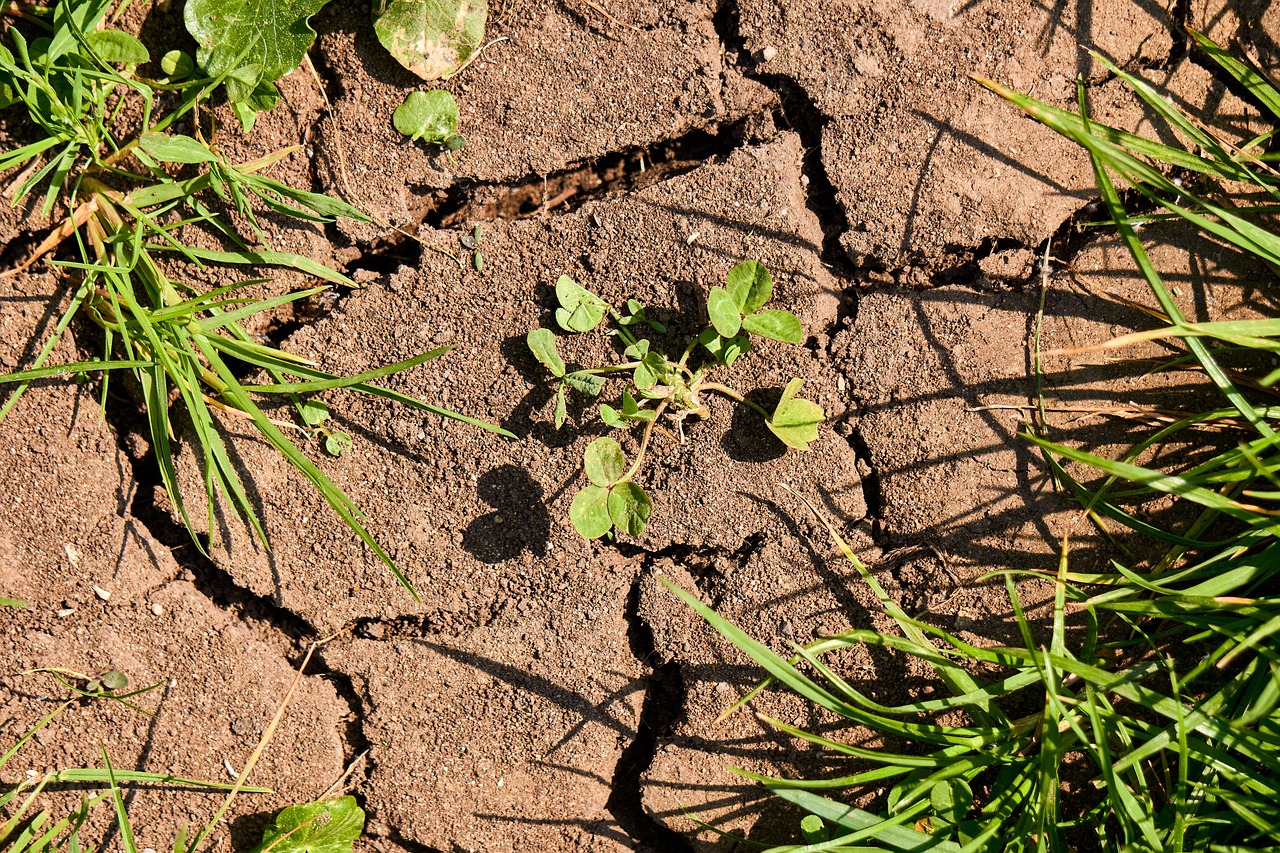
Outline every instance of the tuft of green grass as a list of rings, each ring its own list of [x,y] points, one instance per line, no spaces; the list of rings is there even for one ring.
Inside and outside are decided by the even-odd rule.
[[[254,212],[263,208],[280,217],[323,223],[338,217],[369,221],[363,213],[338,199],[293,188],[261,173],[291,151],[286,149],[248,163],[231,163],[212,138],[173,132],[180,123],[196,121],[199,108],[226,77],[148,80],[136,69],[149,58],[145,47],[126,33],[106,27],[110,0],[62,0],[53,5],[7,4],[0,12],[20,17],[7,30],[13,49],[0,45],[0,109],[19,106],[41,132],[38,140],[0,155],[0,170],[22,169],[14,186],[15,205],[45,186],[43,212],[61,211],[62,222],[10,276],[63,246],[71,255],[50,260],[72,293],[70,302],[29,367],[0,377],[0,383],[16,386],[0,409],[0,419],[9,413],[32,382],[56,376],[101,376],[100,402],[105,411],[112,375],[125,371],[146,412],[153,453],[173,505],[199,547],[203,548],[178,481],[172,446],[179,434],[191,442],[203,476],[206,528],[212,536],[217,501],[226,498],[267,549],[267,535],[228,452],[222,418],[246,421],[312,484],[338,515],[416,599],[413,584],[369,531],[363,513],[299,445],[316,440],[335,456],[350,446],[350,437],[322,426],[328,410],[310,395],[339,388],[382,398],[511,437],[500,428],[387,388],[378,382],[443,355],[445,347],[350,377],[319,370],[314,363],[255,340],[243,323],[334,286],[355,287],[347,277],[303,256],[250,246],[216,208],[235,211],[263,244],[267,241]],[[268,280],[247,278],[205,291],[169,277],[162,259],[172,253],[196,265],[291,267],[319,281],[316,286],[255,300],[240,295],[241,288]],[[99,357],[52,367],[45,363],[76,317],[96,325],[101,332]],[[200,223],[226,239],[227,251],[210,251],[187,246],[181,240],[182,228]],[[275,398],[292,403],[297,421],[276,420],[262,405]],[[136,106],[141,121],[127,121],[125,105]],[[23,35],[24,24],[41,32],[39,39]],[[246,381],[260,374],[268,381]]]
[[[1163,327],[1111,341],[1109,348],[1158,337],[1176,349],[1168,365],[1192,363],[1218,391],[1222,404],[1159,428],[1115,460],[1052,441],[1030,427],[1022,437],[1040,449],[1057,482],[1105,532],[1128,527],[1163,545],[1162,555],[1146,564],[1114,562],[1114,572],[1072,572],[1069,541],[1063,540],[1057,572],[1034,574],[1054,584],[1048,637],[1038,637],[1021,604],[1012,572],[1001,572],[1024,643],[1020,646],[979,646],[907,617],[828,524],[830,534],[897,624],[898,633],[851,630],[776,654],[684,591],[667,584],[707,622],[762,667],[769,678],[729,712],[770,686],[793,691],[848,727],[878,732],[897,748],[868,749],[842,739],[840,726],[811,731],[765,717],[775,729],[854,762],[858,769],[840,778],[782,779],[738,771],[809,813],[796,835],[806,842],[772,850],[1066,851],[1075,849],[1187,851],[1262,851],[1280,847],[1280,599],[1276,582],[1280,567],[1280,408],[1266,402],[1280,375],[1272,366],[1280,344],[1280,320],[1193,322],[1183,315],[1139,238],[1119,186],[1126,185],[1159,217],[1181,219],[1274,268],[1280,260],[1280,239],[1269,224],[1280,200],[1280,175],[1271,168],[1273,131],[1233,144],[1190,120],[1142,80],[1098,58],[1184,141],[1184,148],[1155,142],[1091,120],[1082,85],[1076,113],[1045,104],[986,79],[980,83],[1083,148],[1091,158],[1103,205],[1154,296]],[[882,706],[843,679],[833,656],[859,645],[918,660],[933,672],[939,698]],[[1141,465],[1144,451],[1175,436],[1191,442],[1212,426],[1240,432],[1238,445],[1193,464]],[[1280,92],[1260,73],[1193,31],[1199,51],[1248,92],[1273,121],[1280,121]],[[1160,527],[1131,513],[1132,501],[1164,496],[1192,509],[1190,521]],[[856,809],[847,799],[889,788],[876,810]],[[1068,472],[1068,462],[1094,470],[1101,480],[1090,486]]]

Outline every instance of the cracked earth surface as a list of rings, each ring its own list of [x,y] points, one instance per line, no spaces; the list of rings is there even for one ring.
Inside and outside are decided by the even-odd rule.
[[[216,843],[247,850],[274,809],[317,797],[355,763],[346,785],[369,811],[363,850],[733,850],[689,820],[686,812],[755,841],[786,840],[797,818],[725,767],[780,774],[840,771],[747,715],[714,720],[759,675],[657,583],[674,578],[773,648],[851,626],[888,628],[873,598],[780,483],[813,497],[909,613],[974,638],[1008,638],[1003,591],[976,582],[992,568],[1046,568],[1073,515],[1017,432],[1035,395],[1028,364],[1045,240],[1061,263],[1045,301],[1045,347],[1079,347],[1143,325],[1142,312],[1098,297],[1103,290],[1141,302],[1143,291],[1121,248],[1078,227],[1092,215],[1089,163],[1046,130],[1019,118],[967,78],[978,73],[1067,105],[1082,74],[1097,118],[1146,133],[1165,134],[1088,55],[1091,46],[1169,90],[1182,106],[1243,136],[1259,132],[1256,112],[1194,61],[1180,32],[1185,23],[1241,44],[1266,68],[1277,62],[1275,15],[1243,2],[1093,0],[1037,2],[687,0],[537,3],[495,2],[489,35],[506,37],[450,85],[461,104],[467,149],[453,158],[399,138],[388,117],[416,81],[382,53],[359,4],[332,4],[320,13],[311,63],[282,81],[285,100],[248,139],[226,131],[224,146],[244,158],[301,142],[275,176],[345,197],[371,212],[376,224],[267,228],[274,246],[336,265],[362,284],[274,318],[255,331],[334,370],[356,372],[449,343],[450,355],[393,380],[397,389],[504,425],[518,441],[440,423],[382,402],[333,397],[334,415],[357,443],[348,457],[316,460],[371,518],[373,530],[424,595],[414,604],[296,474],[251,438],[234,442],[274,546],[269,554],[226,518],[206,557],[173,519],[136,412],[124,398],[100,420],[93,387],[40,384],[0,426],[0,594],[33,602],[26,612],[0,611],[0,736],[6,744],[48,709],[53,683],[11,674],[37,666],[126,671],[135,683],[162,683],[152,720],[103,704],[76,708],[31,745],[31,769],[94,762],[106,742],[117,766],[224,779],[252,750],[310,639],[347,628],[315,661],[253,781],[275,793],[243,798]],[[609,544],[578,539],[566,517],[592,427],[550,428],[550,393],[522,338],[551,315],[551,284],[565,272],[610,300],[640,297],[677,337],[693,332],[707,289],[744,258],[763,260],[779,283],[775,298],[805,322],[803,346],[760,345],[736,370],[741,386],[768,395],[797,375],[830,419],[810,454],[788,454],[750,418],[720,405],[680,443],[659,441],[643,479],[658,507],[644,536]],[[1094,451],[1124,443],[1123,419],[1082,419],[1073,406],[1160,405],[1192,386],[1061,357],[1044,366],[1051,422]],[[1147,230],[1152,251],[1199,319],[1251,315],[1267,306],[1259,270],[1239,270],[1214,244],[1165,225]],[[67,294],[46,266],[0,282],[0,369],[24,365]],[[140,846],[159,848],[215,807],[213,795],[142,792],[132,805]],[[921,674],[870,655],[846,662],[849,676],[886,701],[912,694]],[[6,210],[0,217],[10,264],[47,223]],[[184,39],[175,10],[158,5],[138,25],[167,46]],[[798,724],[813,722],[801,702],[766,694],[760,709]],[[483,224],[484,272],[471,268],[458,236]],[[589,360],[605,343],[577,338],[560,343],[571,360]],[[1078,560],[1106,560],[1106,548],[1079,531]],[[298,288],[305,280],[276,275],[269,289]],[[189,484],[196,472],[185,449],[179,456]]]

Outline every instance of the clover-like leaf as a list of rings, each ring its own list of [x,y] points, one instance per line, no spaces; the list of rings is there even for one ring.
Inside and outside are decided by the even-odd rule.
[[[625,348],[624,352],[624,356],[634,359],[642,359],[649,354],[650,348],[650,342],[646,339],[641,339]]]
[[[707,303],[708,314],[712,324],[718,334],[726,338],[731,338],[737,335],[741,327],[742,316],[734,299],[723,287],[713,287],[709,293]]]
[[[352,796],[292,806],[284,809],[277,816],[273,825],[264,830],[262,841],[253,853],[263,853],[269,849],[272,853],[351,853],[354,843],[363,832],[365,815]]]
[[[792,313],[783,310],[769,309],[771,310],[758,311],[743,318],[742,327],[747,332],[782,342],[797,344],[803,340],[803,328],[798,318]]]
[[[588,332],[596,328],[605,316],[608,306],[602,299],[579,285],[566,275],[562,275],[558,280],[555,289],[561,308],[556,311],[556,319],[558,324],[567,331]]]
[[[446,90],[437,89],[424,92],[420,91],[410,92],[403,102],[393,113],[393,124],[398,132],[415,140],[421,140],[429,144],[444,144],[457,134],[459,111],[454,97]]]
[[[529,333],[526,337],[527,344],[537,360],[549,369],[555,377],[564,377],[566,368],[558,353],[554,335],[549,329],[539,328]]]
[[[588,485],[575,495],[569,513],[571,522],[578,533],[586,539],[596,539],[606,534],[614,526],[609,511],[609,490],[595,485]]]
[[[381,14],[374,15],[374,28],[380,42],[399,63],[424,80],[447,79],[459,70],[480,46],[483,40],[489,0],[389,0]]]
[[[598,396],[604,388],[604,379],[597,375],[580,371],[564,374],[563,383],[577,392],[591,396]]]
[[[818,426],[825,421],[825,413],[816,403],[796,397],[803,384],[803,379],[795,378],[788,383],[773,414],[766,423],[770,430],[789,447],[799,450],[808,450],[810,443],[818,438]]]
[[[584,468],[590,482],[600,487],[610,487],[622,479],[626,472],[626,458],[618,442],[611,437],[601,437],[592,441],[584,453]]]
[[[726,279],[726,289],[733,298],[735,304],[743,315],[753,314],[772,297],[773,282],[766,268],[759,261],[749,260],[738,264],[731,270]]]
[[[622,531],[634,536],[639,536],[645,528],[652,512],[652,501],[644,490],[637,484],[630,482],[623,482],[615,485],[608,495],[608,513],[613,525]]]
[[[736,359],[750,351],[751,345],[749,337],[740,334],[727,339],[718,334],[714,328],[710,328],[703,331],[699,336],[698,340],[716,359],[727,366],[731,366]]]
[[[307,22],[328,0],[187,0],[184,9],[184,19],[187,30],[198,44],[197,63],[210,77],[217,77],[246,66],[257,66],[256,80],[276,81],[297,67],[317,35]]]

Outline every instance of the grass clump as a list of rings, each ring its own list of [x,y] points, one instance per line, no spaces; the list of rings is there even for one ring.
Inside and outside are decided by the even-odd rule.
[[[831,535],[897,624],[899,633],[852,630],[799,647],[786,659],[750,637],[686,592],[675,590],[704,619],[766,670],[767,682],[806,698],[841,723],[884,734],[895,749],[867,749],[841,739],[839,726],[813,731],[765,718],[777,730],[858,763],[859,770],[841,778],[769,779],[738,770],[809,813],[798,835],[806,842],[774,850],[1066,851],[1075,849],[1243,852],[1280,847],[1280,605],[1275,577],[1280,570],[1280,408],[1260,401],[1280,380],[1272,355],[1280,350],[1280,319],[1194,322],[1185,317],[1139,239],[1117,178],[1159,218],[1181,219],[1275,269],[1280,260],[1280,240],[1267,223],[1280,202],[1280,180],[1267,150],[1275,131],[1232,145],[1191,121],[1142,80],[1101,60],[1186,142],[1184,149],[1142,138],[1091,120],[1082,86],[1076,113],[1042,103],[988,80],[981,83],[1089,152],[1105,209],[1155,298],[1162,327],[1111,341],[1112,347],[1147,338],[1166,340],[1175,350],[1167,366],[1194,365],[1219,392],[1221,404],[1160,428],[1116,460],[1057,443],[1030,429],[1023,436],[1039,448],[1061,488],[1106,532],[1126,528],[1150,536],[1163,550],[1147,564],[1117,560],[1109,573],[1075,573],[1065,539],[1057,571],[1039,575],[1055,585],[1047,636],[1032,630],[1010,573],[1003,574],[1023,645],[982,648],[904,614],[830,526]],[[842,678],[831,656],[852,647],[871,647],[927,665],[941,691],[937,697],[890,707],[879,704]],[[1193,443],[1207,426],[1238,433],[1238,445],[1181,466],[1143,466],[1143,452],[1174,437]],[[1252,96],[1273,121],[1280,121],[1280,92],[1261,74],[1194,32],[1199,50]],[[1166,496],[1190,510],[1191,521],[1164,526],[1138,518],[1128,508],[1134,501]],[[843,798],[880,792],[889,789],[877,810],[853,808]],[[1070,463],[1097,471],[1101,485],[1086,485],[1068,471]],[[1187,180],[1170,178],[1167,168],[1181,169]]]
[[[0,376],[0,382],[16,386],[0,410],[3,419],[33,381],[55,376],[101,376],[100,404],[106,406],[112,373],[127,371],[145,410],[154,457],[174,508],[199,545],[190,511],[178,484],[172,446],[179,433],[192,444],[204,480],[205,526],[212,534],[218,497],[226,498],[268,549],[267,535],[229,454],[220,417],[246,422],[304,476],[415,598],[414,586],[368,530],[362,512],[286,433],[307,442],[317,438],[335,456],[351,444],[347,435],[324,427],[328,409],[313,394],[345,388],[509,435],[496,427],[384,387],[379,381],[445,354],[446,347],[349,377],[319,370],[314,363],[258,341],[245,330],[244,321],[335,286],[355,287],[346,276],[302,256],[250,246],[219,209],[237,212],[259,242],[266,242],[255,211],[307,222],[326,222],[338,217],[367,221],[365,214],[338,199],[294,188],[261,173],[293,149],[285,149],[248,163],[231,163],[213,139],[202,134],[197,112],[227,76],[153,80],[138,75],[150,53],[135,37],[107,26],[110,0],[63,0],[51,6],[11,2],[0,11],[19,17],[8,30],[12,48],[0,45],[0,106],[21,109],[40,132],[36,140],[0,156],[0,170],[21,169],[13,188],[15,205],[44,187],[43,212],[57,212],[63,221],[11,275],[62,246],[69,256],[50,260],[72,292],[70,302],[28,369]],[[257,300],[241,296],[242,289],[268,280],[243,279],[206,291],[169,277],[165,255],[178,256],[196,265],[290,267],[316,279],[318,285]],[[101,354],[91,360],[53,366],[45,363],[76,317],[100,329]],[[231,248],[208,252],[182,243],[182,227],[197,224],[213,229]],[[263,404],[277,399],[293,405],[297,420],[285,422],[265,413]],[[174,132],[181,122],[193,128],[190,135]],[[192,70],[175,59],[167,68]],[[266,382],[243,379],[264,374]]]

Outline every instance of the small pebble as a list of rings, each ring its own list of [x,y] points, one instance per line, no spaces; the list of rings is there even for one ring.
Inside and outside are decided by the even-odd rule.
[[[160,616],[164,613],[164,609],[162,605],[158,603],[151,603],[150,608],[151,612],[156,616]]]
[[[777,57],[779,51],[773,46],[766,46],[761,52],[761,57],[763,61],[768,62]]]
[[[94,594],[102,601],[108,601],[111,597],[111,592],[101,587],[95,585],[93,588]]]
[[[55,615],[60,618],[65,618],[75,613],[74,608],[63,608],[55,611]]]

